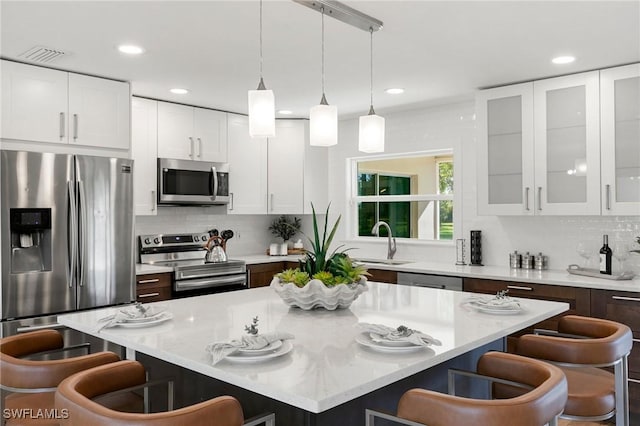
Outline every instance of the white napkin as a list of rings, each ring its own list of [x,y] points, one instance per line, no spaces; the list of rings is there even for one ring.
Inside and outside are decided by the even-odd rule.
[[[115,314],[104,317],[99,320],[100,324],[96,330],[96,332],[106,328],[112,327],[125,322],[130,322],[133,320],[140,320],[144,318],[149,318],[149,320],[153,320],[153,319],[166,311],[166,307],[162,306],[145,306],[139,303],[138,304],[122,309],[118,310]]]
[[[379,335],[383,339],[378,339],[373,336],[370,336],[373,341],[376,342],[387,340],[388,341],[402,341],[411,343],[418,346],[428,346],[433,345],[440,346],[441,342],[429,335],[417,330],[414,330],[404,327],[405,331],[400,331],[396,328],[394,328],[381,324],[359,323],[356,325],[361,331]]]
[[[488,308],[495,309],[515,310],[519,310],[521,307],[519,302],[507,296],[497,297],[499,296],[494,296],[491,298],[475,296],[469,298],[468,301],[473,304]]]
[[[225,342],[218,342],[210,343],[206,348],[207,352],[210,352],[212,356],[212,360],[211,364],[214,365],[227,356],[235,353],[242,349],[246,349],[255,350],[265,348],[270,344],[280,340],[294,339],[296,337],[289,333],[279,332],[271,332],[262,334],[241,336],[241,339],[236,339]]]

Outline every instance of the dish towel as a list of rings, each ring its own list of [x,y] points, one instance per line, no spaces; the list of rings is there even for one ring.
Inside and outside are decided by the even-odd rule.
[[[227,356],[235,353],[242,349],[256,350],[264,348],[270,344],[280,340],[294,339],[296,337],[289,333],[279,332],[268,333],[253,335],[245,335],[240,338],[225,342],[215,342],[207,345],[206,349],[212,356],[211,364],[214,365]]]
[[[115,326],[121,323],[135,321],[139,321],[147,317],[150,321],[159,317],[166,311],[166,307],[162,306],[145,306],[139,303],[124,309],[120,309],[114,314],[104,317],[99,320],[99,325],[95,331],[97,332],[103,329]]]
[[[390,341],[405,341],[418,346],[429,346],[431,345],[440,346],[441,342],[437,339],[420,331],[410,329],[404,326],[399,326],[398,328],[394,328],[381,324],[359,323],[356,326],[363,332],[371,333],[370,334],[371,339],[375,342],[381,342],[385,340]]]

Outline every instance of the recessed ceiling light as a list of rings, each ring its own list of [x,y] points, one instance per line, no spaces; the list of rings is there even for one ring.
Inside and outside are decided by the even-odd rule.
[[[170,92],[174,94],[185,94],[189,93],[189,91],[188,89],[180,88],[173,88],[169,90],[171,91]]]
[[[388,94],[400,94],[404,93],[404,89],[402,88],[389,88],[384,91]]]
[[[560,56],[552,59],[552,62],[555,64],[566,64],[571,63],[575,61],[575,57],[571,56]]]
[[[118,50],[123,53],[134,55],[141,54],[144,52],[144,49],[138,46],[132,45],[120,45],[119,47],[118,45]]]
[[[278,110],[278,113],[284,115],[291,115],[293,112],[290,110]]]

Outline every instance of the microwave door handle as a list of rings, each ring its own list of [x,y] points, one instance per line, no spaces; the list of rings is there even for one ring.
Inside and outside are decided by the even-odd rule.
[[[218,180],[216,167],[212,166],[211,169],[213,178],[212,181],[212,188],[211,188],[214,200],[217,196],[218,190]]]

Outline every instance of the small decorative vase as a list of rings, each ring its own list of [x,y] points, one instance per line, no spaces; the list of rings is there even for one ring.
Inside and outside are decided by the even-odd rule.
[[[313,279],[303,287],[299,287],[292,283],[282,283],[278,277],[274,277],[270,285],[288,306],[298,307],[304,310],[309,310],[317,308],[323,308],[329,310],[341,309],[348,308],[357,297],[368,289],[366,282],[366,277],[362,276],[359,282],[350,284],[339,284],[328,288],[321,280]]]
[[[288,243],[285,241],[284,243],[280,244],[280,248],[279,253],[284,256],[288,255]]]

